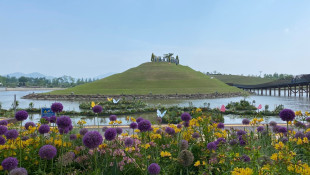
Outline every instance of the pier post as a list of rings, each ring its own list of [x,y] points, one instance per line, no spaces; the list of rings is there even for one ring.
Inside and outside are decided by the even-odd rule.
[[[282,88],[278,87],[278,96],[281,96],[281,89]]]
[[[286,87],[284,87],[284,96],[286,96]]]
[[[276,96],[276,88],[274,88],[274,96]]]
[[[296,98],[297,93],[296,84],[294,87],[294,92]]]
[[[263,89],[261,89],[261,95],[263,95]]]
[[[271,87],[269,90],[269,96],[271,96]]]

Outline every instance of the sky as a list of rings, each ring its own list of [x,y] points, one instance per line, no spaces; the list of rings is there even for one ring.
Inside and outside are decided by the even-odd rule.
[[[0,75],[16,72],[30,73],[37,72],[51,76],[69,75],[75,77],[91,77],[112,72],[121,72],[149,61],[152,53],[161,56],[166,53],[173,53],[179,56],[181,64],[203,72],[211,72],[215,71],[228,74],[257,75],[267,73],[306,74],[310,73],[310,1],[306,0],[197,0],[116,0],[110,1],[61,0],[46,1],[38,0],[0,0]]]

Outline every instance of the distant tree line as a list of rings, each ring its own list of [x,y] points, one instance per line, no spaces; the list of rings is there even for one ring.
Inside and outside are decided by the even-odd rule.
[[[25,77],[23,76],[19,78],[7,76],[6,77],[2,76],[0,76],[0,86],[9,87],[49,87],[47,88],[60,87],[65,88],[70,87],[74,87],[74,86],[83,84],[91,82],[98,80],[99,79],[84,78],[80,78],[76,79],[70,76],[64,76],[56,78],[50,79],[44,78],[35,78]]]
[[[278,79],[282,80],[295,78],[294,77],[294,75],[288,74],[283,74],[275,73],[273,74],[264,74],[263,76],[255,75],[246,75],[249,77],[258,77],[272,79]],[[233,75],[231,74],[225,74],[215,71],[211,72],[207,72],[203,74],[210,75]],[[247,76],[242,74],[241,74],[241,76]]]

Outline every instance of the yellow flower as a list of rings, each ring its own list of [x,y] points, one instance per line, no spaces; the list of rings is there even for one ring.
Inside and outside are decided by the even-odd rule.
[[[121,136],[128,136],[128,133],[122,133]]]
[[[272,154],[271,158],[272,160],[277,161],[278,160],[278,156],[277,153],[273,153],[275,154]]]
[[[99,145],[99,147],[100,149],[108,147],[107,146],[107,144],[103,144]]]
[[[246,169],[242,168],[237,168],[239,167],[235,168],[234,169],[231,173],[233,175],[252,175],[253,174],[253,170],[249,168],[244,168]]]
[[[146,143],[148,144],[142,145],[141,146],[142,148],[147,149],[150,147],[150,144]]]
[[[298,138],[297,145],[301,145],[303,143],[301,139],[302,138]]]
[[[286,146],[282,143],[284,142],[280,142],[277,144],[275,144],[275,149],[280,150],[284,148]]]
[[[92,109],[95,105],[95,102],[92,101],[91,103],[91,107]]]
[[[195,162],[194,166],[196,167],[200,165],[201,165],[199,160]]]
[[[309,143],[309,141],[307,137],[304,137],[303,139],[303,143]]]
[[[302,116],[302,112],[300,111],[296,111],[295,114],[297,116]]]
[[[133,131],[139,133],[141,131],[138,129],[136,129]]]
[[[107,99],[110,103],[113,99],[114,98],[107,98]]]
[[[0,171],[4,169],[3,168],[0,164]]]
[[[170,153],[166,151],[163,151],[160,153],[161,157],[171,157],[171,153]]]

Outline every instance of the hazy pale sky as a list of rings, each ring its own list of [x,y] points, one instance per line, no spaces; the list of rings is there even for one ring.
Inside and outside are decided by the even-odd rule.
[[[0,0],[0,75],[16,72],[30,73],[37,72],[53,76],[70,75],[76,77],[92,77],[110,72],[121,72],[129,68],[137,66],[144,62],[149,61],[152,52],[158,55],[170,52],[179,55],[181,64],[190,66],[196,70],[206,72],[215,70],[223,73],[246,74],[272,73],[276,72],[294,74],[310,73],[310,0],[194,0],[116,0],[112,1],[58,0],[47,1],[37,0]]]

